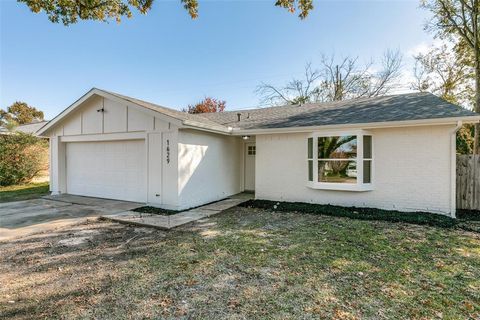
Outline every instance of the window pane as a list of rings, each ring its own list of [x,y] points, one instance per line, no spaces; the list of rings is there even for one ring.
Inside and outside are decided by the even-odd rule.
[[[312,159],[313,157],[313,138],[308,138],[308,156],[307,154],[308,159]]]
[[[331,137],[318,137],[318,158],[321,159],[349,159],[357,157],[357,136],[333,136]]]
[[[363,183],[371,183],[371,164],[372,164],[371,160],[366,160],[364,161],[363,162]]]
[[[313,181],[313,160],[309,160],[308,163],[308,181]]]
[[[343,183],[357,183],[357,170],[356,161],[349,161],[341,160],[337,161],[333,160],[327,161],[318,161],[318,182]]]
[[[364,146],[363,147],[364,149],[363,154],[365,159],[371,159],[372,157],[372,137],[370,136],[363,136],[363,142]]]

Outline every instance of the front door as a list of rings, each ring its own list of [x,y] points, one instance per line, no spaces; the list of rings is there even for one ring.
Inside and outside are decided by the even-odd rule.
[[[245,146],[245,156],[244,185],[244,189],[247,191],[254,191],[255,189],[255,164],[256,148],[255,143],[246,143]]]

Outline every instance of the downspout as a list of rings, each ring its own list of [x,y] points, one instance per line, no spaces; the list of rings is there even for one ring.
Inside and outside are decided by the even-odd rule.
[[[450,137],[451,141],[450,146],[450,157],[451,155],[450,164],[451,173],[450,176],[450,184],[451,184],[450,188],[451,192],[450,197],[450,215],[452,218],[456,218],[456,134],[462,126],[462,121],[457,121],[457,125],[450,133]]]

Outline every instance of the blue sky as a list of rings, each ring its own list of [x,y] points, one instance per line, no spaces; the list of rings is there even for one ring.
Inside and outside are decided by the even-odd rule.
[[[428,17],[427,13],[419,8],[419,0],[388,1],[332,1],[320,0],[314,1],[315,8],[307,19],[302,21],[288,12],[273,5],[274,1],[200,1],[199,19],[191,20],[179,1],[156,0],[152,10],[145,16],[134,11],[134,18],[123,20],[121,24],[82,21],[68,27],[50,22],[43,13],[33,15],[25,5],[12,0],[2,0],[0,6],[0,107],[5,108],[16,100],[22,100],[45,111],[47,118],[51,118],[70,104],[92,87],[98,87],[179,109],[208,95],[227,101],[227,110],[253,107],[259,104],[259,97],[253,92],[260,81],[281,84],[301,74],[306,61],[319,62],[320,53],[359,56],[361,61],[368,61],[372,57],[379,57],[388,48],[401,50],[405,55],[406,72],[411,68],[411,52],[432,42],[432,36],[423,30],[423,25]]]

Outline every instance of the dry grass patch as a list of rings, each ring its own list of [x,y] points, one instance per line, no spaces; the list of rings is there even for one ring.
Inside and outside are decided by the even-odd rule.
[[[466,231],[393,223],[289,213],[277,213],[254,209],[236,207],[216,216],[170,232],[136,228],[103,222],[84,224],[50,234],[45,234],[0,244],[0,317],[19,319],[42,318],[93,318],[108,319],[155,318],[242,319],[246,318],[361,319],[463,319],[480,317],[480,235]],[[83,236],[78,243],[64,240]]]

